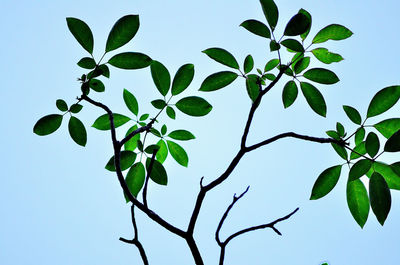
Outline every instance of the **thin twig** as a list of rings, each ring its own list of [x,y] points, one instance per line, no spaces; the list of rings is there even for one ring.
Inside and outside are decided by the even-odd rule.
[[[153,167],[157,151],[158,151],[158,149],[154,149],[153,152],[149,166],[147,170],[147,173],[144,186],[143,189],[143,194],[142,192],[143,198],[143,203],[146,208],[148,208],[147,201],[147,193],[148,183]]]

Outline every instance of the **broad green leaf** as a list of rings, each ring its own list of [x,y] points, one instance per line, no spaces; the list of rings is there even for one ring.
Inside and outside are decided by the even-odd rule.
[[[125,150],[120,152],[120,163],[121,171],[123,171],[127,169],[132,166],[132,165],[135,161],[137,156],[137,154],[133,152],[128,150]],[[116,171],[115,165],[114,162],[114,156],[112,156],[105,166],[106,169],[110,171]]]
[[[157,109],[162,109],[166,106],[166,102],[165,101],[161,99],[159,99],[151,101],[151,103],[153,106],[154,107]]]
[[[350,30],[345,27],[341,25],[335,24],[331,24],[322,29],[317,33],[312,42],[313,44],[327,42],[325,41],[332,40],[342,40],[348,38],[353,34]]]
[[[303,9],[300,9],[299,12],[300,13],[304,14],[308,19],[309,21],[309,26],[307,30],[303,33],[300,36],[303,41],[305,40],[305,39],[308,35],[310,31],[312,22],[312,18],[310,13]]]
[[[307,102],[312,109],[318,114],[324,117],[326,116],[326,113],[327,109],[325,101],[322,95],[317,88],[310,84],[305,82],[300,82],[302,92],[305,97]]]
[[[384,137],[389,138],[396,132],[399,130],[400,130],[400,118],[393,118],[385,120],[384,120],[374,125],[374,126]]]
[[[274,74],[268,73],[262,76],[263,80],[267,79],[271,81],[275,80],[276,78],[276,76]]]
[[[339,156],[343,158],[343,159],[347,161],[348,155],[346,149],[344,147],[334,143],[331,143],[331,144],[333,148]]]
[[[312,189],[310,200],[315,200],[323,197],[326,195],[334,188],[338,181],[340,176],[342,166],[341,165],[337,165],[329,168],[325,170],[320,174],[315,183]]]
[[[179,100],[175,105],[180,111],[188,115],[193,116],[204,116],[208,114],[212,109],[212,107],[207,101],[200,97],[194,96],[189,96],[191,97],[186,97]]]
[[[348,181],[347,186],[346,192],[347,202],[349,209],[353,217],[362,229],[365,224],[368,218],[369,211],[370,207],[368,194],[366,189],[364,185],[361,180],[358,179],[354,181]]]
[[[177,95],[184,91],[190,84],[192,82],[194,75],[194,65],[192,64],[185,64],[178,69],[177,73],[176,73],[172,83],[172,87],[171,91],[172,95]]]
[[[304,52],[304,48],[300,42],[294,39],[286,39],[282,41],[281,40],[280,44],[289,49],[298,52]]]
[[[336,125],[336,129],[340,137],[344,137],[345,133],[345,130],[343,126],[340,122],[337,122]]]
[[[252,33],[259,36],[267,38],[271,38],[271,34],[269,28],[263,23],[257,20],[252,19],[242,22],[240,25]]]
[[[76,18],[68,17],[67,19],[66,17],[67,25],[70,31],[75,38],[82,47],[91,54],[93,53],[94,40],[93,37],[92,33],[88,25],[83,21]]]
[[[152,134],[160,138],[162,137],[161,133],[156,129],[155,128],[151,128],[150,131]]]
[[[391,136],[387,141],[384,147],[384,151],[389,152],[396,152],[400,151],[400,130],[399,130]]]
[[[157,153],[156,154],[156,159],[161,163],[162,163],[166,160],[168,153],[168,149],[166,144],[164,140],[160,139],[157,143],[158,146],[160,147]]]
[[[63,112],[68,111],[68,107],[67,103],[63,100],[62,99],[58,99],[57,101],[56,99],[56,106],[59,110]]]
[[[71,112],[75,114],[78,113],[82,110],[83,106],[79,104],[76,103],[72,105],[71,104],[70,111]]]
[[[77,64],[79,66],[85,69],[94,69],[96,67],[96,63],[93,58],[87,57],[85,57],[81,59]]]
[[[63,116],[59,114],[52,114],[45,116],[38,120],[34,126],[33,131],[36,134],[42,136],[50,134],[56,131],[61,125]]]
[[[174,109],[172,107],[168,106],[167,105],[166,112],[169,118],[170,117],[171,119],[175,119],[176,118],[176,114]]]
[[[271,51],[276,51],[280,49],[280,44],[275,41],[276,40],[271,40],[270,43],[270,51],[273,52]]]
[[[182,130],[175,130],[168,134],[169,137],[176,140],[188,140],[195,139],[195,136],[190,132],[186,130],[180,129]]]
[[[289,36],[296,36],[305,33],[310,28],[311,22],[308,16],[300,12],[299,12],[291,18],[289,22],[288,22],[284,31],[284,35]]]
[[[156,183],[160,185],[167,185],[168,181],[167,173],[164,167],[159,161],[155,160],[154,160],[152,169],[151,170],[150,179],[151,179]],[[147,158],[146,163],[146,168],[148,172],[151,160],[150,158]]]
[[[202,83],[200,88],[199,91],[205,91],[203,92],[214,91],[220,89],[227,86],[233,82],[239,76],[235,73],[230,71],[221,71],[223,72],[219,72],[212,74],[205,79]]]
[[[330,137],[337,140],[340,140],[340,137],[337,132],[333,130],[328,130],[330,131],[326,131],[326,134]]]
[[[142,188],[144,184],[145,180],[145,170],[144,165],[140,162],[138,162],[133,165],[129,170],[126,176],[125,180],[129,190],[134,197],[137,197],[138,194]],[[129,201],[127,198],[127,202]]]
[[[253,58],[250,54],[246,56],[244,63],[244,73],[246,74],[250,72],[253,68],[254,66],[254,62]]]
[[[319,68],[313,68],[308,70],[302,75],[306,78],[312,81],[323,84],[333,84],[338,83],[339,79],[335,73],[327,69]]]
[[[157,145],[155,144],[151,144],[153,145],[148,145],[144,150],[144,152],[150,155],[154,154],[153,153],[153,152],[158,151],[160,147]]]
[[[298,61],[294,64],[294,72],[297,74],[301,73],[304,70],[309,66],[310,62],[310,57],[304,57]]]
[[[350,155],[350,160],[356,159],[360,157],[360,155],[365,155],[366,153],[365,141],[363,142],[362,142],[356,145],[356,146],[353,150]]]
[[[369,190],[371,207],[380,224],[383,225],[389,213],[391,206],[391,197],[390,190],[385,180],[381,174],[374,172],[371,177],[369,184]]]
[[[334,62],[339,62],[343,60],[343,58],[341,55],[334,53],[330,52],[328,49],[324,48],[318,48],[311,50],[311,51],[316,58],[320,61],[326,64],[330,64]]]
[[[298,89],[296,83],[293,81],[288,81],[285,85],[283,89],[282,97],[284,108],[286,108],[292,105],[296,99],[298,94]]]
[[[125,150],[134,151],[137,147],[137,143],[139,139],[140,141],[140,133],[139,133],[135,135],[129,140],[124,144],[124,148]],[[134,131],[138,129],[138,126],[136,125],[134,125],[127,131],[125,137],[127,136]]]
[[[108,78],[110,77],[110,72],[108,66],[106,64],[102,64],[100,65],[99,65],[97,69],[102,73],[100,74]]]
[[[381,90],[375,94],[370,103],[367,112],[367,118],[372,117],[380,114],[386,111],[395,105],[398,100],[399,100],[400,96],[400,86],[390,86]]]
[[[181,165],[185,167],[189,166],[188,165],[188,156],[186,152],[181,146],[176,143],[172,141],[167,140],[167,144],[168,146],[169,152],[171,155],[175,160],[177,162]]]
[[[394,173],[396,173],[399,178],[397,179],[400,180],[400,161],[398,162],[394,163],[390,165],[391,168]],[[389,188],[393,189],[394,188],[390,187],[390,185],[388,181],[386,179],[385,177],[385,179],[387,182],[389,186]]]
[[[100,130],[109,130],[111,129],[110,124],[110,122],[108,114],[105,114],[96,119],[92,126],[93,127]],[[121,126],[131,120],[130,118],[120,114],[116,113],[114,113],[113,116],[114,120],[114,124],[115,128]]]
[[[260,0],[263,12],[272,31],[274,31],[275,27],[276,27],[279,15],[278,9],[274,1],[272,0]]]
[[[239,65],[238,63],[232,54],[225,50],[221,48],[210,48],[203,51],[203,53],[204,53],[210,57],[212,59],[222,64],[235,69],[239,69]]]
[[[384,178],[390,189],[400,190],[400,176],[396,173],[396,169],[393,165],[388,165],[384,163],[376,161],[372,165],[371,169],[365,174],[369,177],[371,177],[374,172],[381,174]]]
[[[89,87],[95,91],[98,92],[103,92],[105,91],[105,87],[102,81],[97,79],[91,79],[89,82]]]
[[[358,129],[355,134],[355,144],[358,145],[364,140],[365,134],[366,133],[364,128],[362,127]]]
[[[150,66],[151,74],[153,81],[160,93],[164,96],[168,93],[170,85],[171,79],[170,80],[170,75],[166,67],[161,63],[157,61],[153,61]]]
[[[71,137],[78,145],[85,146],[87,141],[87,135],[86,130],[83,123],[77,118],[71,115],[68,126],[69,133]]]
[[[361,116],[358,111],[354,108],[350,106],[343,105],[343,108],[346,114],[350,120],[356,124],[360,125],[362,121],[361,118]]]
[[[126,53],[122,53],[114,55],[108,62],[111,65],[118,68],[131,70],[145,68],[149,66],[152,62],[152,59],[148,56],[144,54],[135,52],[124,52]]]
[[[361,177],[367,173],[371,167],[372,163],[370,160],[366,159],[362,159],[362,160],[357,161],[351,168],[349,172],[349,181],[353,181],[360,178]]]
[[[271,59],[271,60],[267,62],[264,68],[264,72],[267,72],[275,68],[275,67],[279,65],[279,59]]]
[[[114,25],[111,30],[109,34],[107,39],[105,51],[108,52],[116,49],[121,47],[130,41],[134,37],[137,32],[139,28],[139,15],[126,15],[118,20]]]
[[[378,137],[375,133],[371,132],[367,135],[367,137],[365,143],[366,143],[365,145],[367,153],[369,154],[371,158],[376,157],[374,156],[378,153],[380,145]]]
[[[164,124],[161,128],[161,134],[164,136],[166,134],[167,130],[167,126]]]
[[[260,88],[258,84],[258,80],[259,78],[257,75],[254,74],[248,75],[246,79],[246,89],[249,96],[253,103],[255,101],[258,96],[260,92]]]
[[[125,103],[127,107],[133,114],[137,116],[138,114],[139,109],[137,100],[136,99],[133,94],[126,89],[124,89],[123,94],[123,98]]]

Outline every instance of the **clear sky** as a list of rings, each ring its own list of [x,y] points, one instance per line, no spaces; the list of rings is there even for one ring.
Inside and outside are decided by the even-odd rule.
[[[186,227],[198,190],[200,177],[210,181],[222,173],[239,148],[240,138],[250,105],[243,82],[239,79],[229,87],[210,94],[195,92],[208,74],[228,69],[210,59],[200,51],[212,47],[222,47],[233,53],[241,64],[248,53],[252,54],[257,67],[262,68],[267,60],[273,58],[267,42],[238,26],[243,21],[250,18],[265,20],[258,1],[220,0],[184,1],[180,0],[160,1],[92,1],[25,1],[2,0],[0,6],[1,58],[1,112],[2,182],[0,186],[0,264],[142,264],[136,248],[118,241],[119,236],[132,237],[129,206],[125,204],[116,176],[103,168],[112,153],[109,134],[89,127],[102,112],[86,104],[79,117],[88,125],[88,143],[85,149],[73,143],[68,134],[66,122],[55,134],[48,137],[40,137],[32,133],[32,127],[41,116],[56,112],[55,101],[61,97],[71,104],[79,93],[79,85],[76,80],[83,72],[75,63],[86,54],[68,31],[64,17],[77,17],[89,23],[95,38],[95,55],[101,56],[108,33],[114,22],[123,15],[140,14],[141,26],[137,35],[122,51],[141,51],[162,62],[173,73],[184,63],[195,63],[196,74],[189,91],[206,98],[214,107],[212,112],[204,118],[191,118],[180,114],[176,122],[168,122],[170,130],[182,128],[191,130],[198,139],[182,144],[189,153],[189,168],[183,168],[170,158],[166,162],[169,178],[168,187],[151,185],[149,189],[149,205],[164,218],[182,229]],[[223,238],[240,229],[274,220],[300,207],[300,211],[289,220],[277,225],[284,236],[280,237],[269,229],[247,234],[232,241],[227,247],[226,264],[272,264],[317,265],[327,260],[333,265],[362,264],[399,264],[399,194],[394,190],[392,210],[383,228],[371,213],[364,229],[360,229],[347,208],[345,186],[348,172],[345,168],[337,187],[326,197],[317,201],[308,200],[315,179],[325,168],[342,163],[330,146],[290,139],[285,139],[250,154],[243,159],[228,181],[208,194],[199,217],[195,236],[206,264],[217,264],[219,249],[214,240],[214,232],[219,220],[235,193],[240,193],[250,184],[250,191],[233,209],[221,232]],[[321,28],[332,23],[344,24],[355,33],[349,40],[327,43],[323,46],[345,57],[344,61],[327,67],[337,73],[342,81],[332,86],[319,86],[328,104],[327,118],[316,116],[301,96],[289,110],[284,110],[281,101],[282,82],[267,97],[256,115],[249,140],[254,143],[279,133],[290,131],[320,137],[340,120],[348,130],[354,129],[342,110],[343,104],[355,106],[365,115],[369,101],[380,88],[400,83],[398,46],[399,39],[398,1],[292,0],[279,0],[280,21],[277,31],[282,32],[284,25],[302,7],[313,15],[312,37]],[[122,91],[126,87],[138,98],[141,110],[155,113],[149,102],[158,97],[148,69],[136,71],[124,71],[111,68],[111,79],[105,81],[106,93],[96,96],[116,112],[129,114],[122,101]],[[183,240],[165,231],[138,212],[140,238],[146,249],[151,264],[193,264],[189,250]],[[398,115],[400,109],[397,105],[388,116]]]

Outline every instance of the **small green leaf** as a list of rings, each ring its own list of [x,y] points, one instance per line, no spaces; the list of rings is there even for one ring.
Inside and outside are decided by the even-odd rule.
[[[270,50],[271,52],[276,51],[280,49],[280,44],[275,41],[276,40],[271,40],[270,45]]]
[[[127,107],[133,114],[137,116],[138,114],[139,109],[137,100],[136,99],[133,94],[126,89],[124,89],[123,94],[123,98],[125,103]]]
[[[93,58],[87,57],[85,57],[81,59],[77,64],[79,66],[85,69],[94,69],[96,67],[96,63]]]
[[[56,106],[60,111],[64,112],[68,110],[68,106],[67,103],[63,100],[62,99],[58,99],[57,101],[56,99]]]
[[[231,84],[238,76],[236,73],[229,71],[221,71],[223,72],[219,72],[212,74],[205,79],[202,83],[200,88],[199,91],[203,91],[206,92],[218,90]]]
[[[160,138],[162,137],[161,133],[156,129],[155,128],[151,128],[150,131],[152,134]]]
[[[139,139],[140,141],[140,133],[139,133],[137,134],[136,134],[124,144],[124,149],[130,151],[134,151],[137,147],[137,143]],[[134,125],[127,131],[125,137],[127,136],[134,131],[138,129],[138,126],[136,125]]]
[[[282,41],[281,40],[280,44],[289,49],[298,52],[304,52],[304,48],[302,44],[298,41],[294,39],[286,39]]]
[[[97,69],[102,73],[100,74],[108,78],[110,77],[110,72],[108,66],[106,64],[102,64],[100,65],[99,65]]]
[[[154,107],[157,109],[162,109],[166,106],[166,102],[165,101],[161,99],[159,99],[151,101],[151,103],[153,106]]]
[[[144,54],[140,53],[132,52],[124,52],[126,53],[122,53],[114,55],[108,62],[111,65],[118,68],[131,70],[145,68],[149,66],[152,62],[152,59],[148,56]]]
[[[311,22],[308,16],[300,12],[299,13],[293,16],[287,24],[286,27],[284,31],[284,35],[289,36],[296,36],[307,32],[311,26]]]
[[[105,87],[102,81],[97,79],[91,79],[89,82],[89,87],[93,89],[94,91],[99,92],[103,92],[105,91]]]
[[[92,126],[93,127],[100,130],[109,130],[111,129],[110,124],[110,122],[108,114],[105,114],[96,119]],[[114,113],[113,116],[114,120],[114,124],[115,128],[121,126],[131,120],[130,118],[120,114],[116,113]]]
[[[271,60],[267,62],[264,68],[264,72],[267,72],[275,68],[275,67],[279,65],[279,59],[271,59]]]
[[[284,108],[287,108],[293,104],[297,97],[298,93],[298,89],[296,83],[293,81],[288,81],[285,85],[283,89],[282,97]]]
[[[253,58],[250,54],[246,56],[244,63],[244,73],[246,74],[250,72],[253,68],[254,66],[254,62]]]
[[[361,155],[365,155],[366,153],[366,147],[365,142],[362,142],[357,145],[356,146],[353,150],[350,155],[350,160],[356,159],[360,157]]]
[[[159,149],[156,154],[156,159],[161,163],[162,163],[166,160],[168,153],[168,151],[167,146],[164,140],[160,139],[157,143],[157,144],[159,147]]]
[[[170,86],[170,75],[166,67],[161,63],[157,61],[153,61],[150,66],[150,67],[152,78],[159,92],[164,96],[168,93]]]
[[[120,152],[120,163],[121,171],[123,171],[127,169],[132,166],[133,163],[135,162],[137,154],[133,152],[128,150],[125,150]],[[106,169],[110,171],[116,171],[114,161],[114,156],[112,156],[105,166]]]
[[[267,38],[271,38],[271,34],[269,28],[263,23],[257,20],[252,19],[242,22],[240,25],[252,33],[259,36]]]
[[[318,114],[324,117],[326,116],[327,109],[325,101],[322,95],[317,88],[310,84],[305,82],[300,82],[302,92],[306,99],[310,107]]]
[[[279,15],[278,9],[276,5],[273,0],[260,0],[263,12],[272,31],[274,31],[275,28],[277,24]]]
[[[364,140],[365,134],[365,129],[363,127],[359,128],[356,132],[355,137],[355,144],[358,145]]]
[[[340,137],[337,132],[333,130],[328,130],[330,131],[326,131],[326,134],[330,137],[337,140],[340,140]]]
[[[334,62],[339,62],[343,60],[344,60],[342,56],[338,54],[330,52],[328,49],[324,48],[316,48],[311,51],[316,58],[320,61],[326,64],[330,64]]]
[[[189,96],[191,97],[186,97],[179,100],[175,105],[180,111],[188,115],[193,116],[204,116],[208,114],[212,109],[212,107],[207,101],[200,97],[194,96]]]
[[[75,114],[80,112],[82,110],[83,106],[77,103],[76,103],[72,105],[71,104],[70,110],[69,108],[70,112],[71,112]]]
[[[246,89],[249,96],[253,103],[255,101],[258,96],[260,92],[260,88],[258,82],[259,82],[259,78],[258,76],[254,74],[251,74],[247,76],[246,81]]]
[[[376,172],[372,174],[370,179],[369,186],[370,199],[371,207],[380,224],[383,225],[389,213],[391,206],[391,197],[390,190],[383,176]]]
[[[77,118],[71,115],[68,126],[69,132],[69,133],[71,137],[78,145],[85,146],[87,141],[87,135],[86,130],[83,123]]]
[[[380,145],[378,137],[375,133],[371,132],[367,135],[366,142],[365,140],[366,145],[365,145],[367,153],[369,154],[371,158],[376,157],[374,156],[378,153]]]
[[[176,114],[174,109],[172,107],[168,106],[167,105],[166,112],[169,118],[170,117],[171,119],[175,119],[176,118]]]
[[[368,218],[369,211],[370,207],[368,195],[367,191],[364,185],[361,180],[357,179],[357,180],[348,182],[346,191],[347,199],[347,203],[350,211],[353,217],[362,229],[365,224]]]
[[[70,31],[75,38],[82,47],[91,54],[93,53],[94,40],[93,37],[92,33],[88,25],[83,21],[76,18],[68,17],[67,19],[66,17],[67,25]]]
[[[329,70],[321,68],[314,68],[306,71],[303,75],[306,78],[312,81],[323,84],[334,84],[338,82],[340,80],[339,79],[335,73]]]
[[[210,48],[203,51],[203,53],[204,53],[210,57],[212,59],[222,64],[235,69],[239,69],[239,65],[238,63],[232,54],[225,50],[221,48]]]
[[[333,148],[339,156],[343,158],[343,159],[347,161],[348,155],[346,149],[344,147],[334,143],[331,143],[331,144]]]
[[[158,151],[160,147],[157,145],[155,144],[151,144],[153,145],[148,145],[144,150],[145,153],[152,155],[154,151],[158,150],[156,151]]]
[[[300,36],[303,41],[305,40],[305,39],[308,35],[310,31],[312,22],[312,18],[310,13],[303,9],[300,9],[299,12],[300,13],[304,14],[307,18],[309,21],[309,26],[307,30],[303,33]]]
[[[271,81],[275,80],[276,78],[276,76],[274,74],[268,73],[264,75],[263,76],[263,80],[267,79]]]
[[[188,140],[195,139],[195,136],[190,132],[186,130],[180,129],[182,130],[175,130],[168,134],[169,137],[176,140]]]
[[[138,162],[133,165],[129,170],[126,176],[125,180],[131,194],[136,198],[138,194],[142,188],[144,184],[145,180],[145,170],[144,165],[140,162]],[[127,198],[127,202],[129,201]]]
[[[315,183],[312,189],[310,200],[315,200],[323,197],[329,193],[336,185],[339,179],[341,171],[342,166],[341,165],[337,165],[329,168],[325,170],[320,174]]]
[[[400,86],[390,86],[381,90],[375,94],[370,103],[368,108],[367,115],[368,118],[371,117],[378,115],[385,112],[396,104],[400,97]]]
[[[384,147],[384,151],[389,152],[396,152],[400,151],[400,130],[399,130],[391,136],[387,141]]]
[[[42,136],[50,134],[56,131],[61,125],[63,116],[59,114],[52,114],[45,116],[38,120],[34,126],[33,131],[36,135]]]
[[[399,130],[400,130],[400,118],[393,118],[385,120],[384,120],[374,125],[375,128],[386,138],[390,138],[393,134]]]
[[[331,24],[322,29],[317,33],[312,42],[313,44],[327,42],[325,41],[332,40],[342,40],[348,38],[353,34],[350,30],[345,27],[341,25],[335,24]]]
[[[362,160],[357,161],[351,168],[349,172],[349,181],[353,181],[360,178],[361,177],[367,173],[371,167],[372,163],[370,160],[366,159],[362,159]]]
[[[159,161],[155,160],[153,162],[153,166],[151,171],[150,178],[151,179],[156,183],[160,185],[167,185],[168,181],[167,173],[164,167]],[[147,158],[146,163],[146,168],[148,172],[151,160],[150,158]]]
[[[361,116],[358,111],[354,108],[350,106],[343,105],[343,108],[346,114],[350,120],[356,124],[360,125],[362,121],[361,118]]]
[[[139,15],[126,15],[118,20],[114,25],[111,30],[109,34],[107,39],[105,51],[108,52],[116,49],[121,47],[130,41],[134,37],[137,32],[139,28]]]
[[[304,70],[309,66],[310,62],[310,57],[304,57],[298,61],[294,64],[294,72],[297,74],[301,73]]]
[[[139,121],[145,121],[149,116],[149,114],[145,113],[147,114],[144,114],[139,117]]]
[[[344,137],[345,133],[345,130],[342,124],[338,122],[336,124],[336,129],[340,137]]]
[[[396,163],[391,165],[387,165],[387,164],[381,162],[375,161],[373,164],[371,168],[366,174],[370,178],[374,172],[381,174],[384,178],[390,189],[400,190],[400,176],[397,174],[396,169]]]
[[[167,144],[168,146],[169,152],[176,162],[185,167],[189,166],[188,165],[188,156],[186,152],[181,146],[176,143],[172,141],[167,140]]]
[[[172,95],[177,95],[184,91],[190,84],[192,82],[194,75],[194,65],[192,64],[185,64],[178,69],[177,73],[176,73],[172,83],[172,87],[171,91]]]
[[[161,128],[161,134],[164,136],[166,134],[167,130],[167,126],[164,124]]]

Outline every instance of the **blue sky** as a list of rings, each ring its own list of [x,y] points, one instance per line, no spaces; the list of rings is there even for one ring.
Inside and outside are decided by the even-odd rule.
[[[189,153],[189,168],[183,168],[169,158],[166,162],[169,178],[168,187],[152,185],[149,190],[149,203],[156,212],[178,227],[186,227],[198,191],[200,176],[209,182],[222,173],[237,151],[250,104],[242,80],[214,93],[195,92],[208,74],[228,69],[210,59],[200,51],[210,47],[227,48],[241,63],[250,52],[259,68],[276,55],[269,53],[268,42],[237,26],[246,19],[264,19],[258,1],[180,1],[73,1],[19,1],[3,0],[1,4],[0,28],[2,44],[2,72],[1,105],[2,183],[0,189],[0,264],[141,264],[137,249],[118,241],[119,236],[129,238],[132,234],[129,211],[115,176],[103,168],[112,153],[109,134],[89,127],[103,112],[86,104],[79,117],[88,125],[88,143],[85,149],[73,143],[68,134],[66,122],[55,134],[48,137],[40,137],[32,133],[32,127],[41,116],[56,112],[55,101],[61,97],[71,104],[79,93],[79,85],[76,80],[83,72],[75,63],[86,54],[68,31],[64,17],[77,17],[89,23],[95,38],[95,54],[100,57],[109,31],[115,20],[126,14],[140,14],[141,26],[134,40],[120,51],[142,51],[160,61],[173,73],[184,63],[194,63],[197,72],[189,91],[206,98],[214,107],[212,112],[204,118],[192,118],[180,114],[176,122],[168,122],[169,129],[187,128],[196,135],[197,140],[182,144]],[[277,226],[284,235],[279,238],[273,231],[265,230],[247,234],[232,241],[227,247],[226,264],[276,264],[317,265],[326,260],[334,265],[351,264],[398,264],[399,212],[399,193],[393,192],[392,210],[383,228],[372,214],[363,230],[354,221],[347,207],[345,193],[346,169],[335,189],[326,197],[317,201],[308,201],[315,178],[326,168],[342,162],[329,146],[289,139],[285,139],[250,154],[243,159],[228,181],[209,193],[201,211],[195,235],[206,264],[216,264],[219,252],[213,236],[219,220],[235,193],[240,193],[250,184],[250,191],[233,209],[220,234],[225,237],[242,228],[272,221],[300,207],[300,211],[291,218]],[[282,31],[287,21],[302,7],[313,15],[312,37],[321,28],[332,23],[344,24],[355,33],[350,39],[339,42],[328,42],[324,47],[341,54],[346,60],[327,67],[336,72],[342,81],[334,85],[320,87],[328,106],[327,118],[316,116],[301,96],[290,109],[284,110],[281,102],[282,82],[273,90],[260,107],[254,121],[249,140],[254,143],[282,132],[290,131],[320,137],[340,120],[348,130],[354,129],[342,110],[342,105],[352,105],[365,115],[369,101],[380,88],[400,83],[398,46],[399,40],[398,1],[345,1],[277,0],[280,14],[277,31]],[[105,80],[106,92],[95,99],[103,101],[116,112],[129,114],[122,101],[122,90],[127,88],[138,98],[141,110],[155,113],[149,102],[158,97],[148,69],[133,71],[124,71],[111,68],[111,80]],[[183,240],[165,231],[138,212],[140,238],[146,249],[151,264],[193,264],[189,251]],[[398,115],[400,109],[397,105],[387,116]]]

